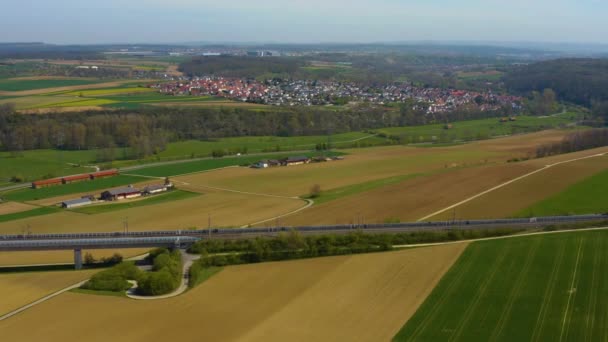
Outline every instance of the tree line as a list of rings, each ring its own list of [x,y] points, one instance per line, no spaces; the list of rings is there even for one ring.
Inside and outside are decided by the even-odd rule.
[[[512,234],[518,231],[513,229],[494,229],[492,230],[461,230],[416,232],[393,234],[369,234],[359,231],[348,234],[329,234],[313,236],[302,236],[298,231],[291,231],[272,238],[241,239],[233,240],[218,240],[204,239],[197,242],[187,251],[190,253],[201,254],[201,258],[194,262],[190,270],[190,284],[199,284],[199,278],[205,275],[205,270],[215,267],[220,267],[232,265],[318,257],[388,251],[399,245],[448,241],[454,241]]]
[[[0,105],[0,150],[15,152],[27,150],[52,148],[69,150],[99,149],[98,162],[109,161],[116,158],[115,148],[130,147],[130,158],[142,158],[164,150],[168,142],[191,140],[208,140],[226,137],[255,136],[296,136],[332,134],[397,126],[420,125],[441,122],[466,120],[500,116],[510,112],[510,108],[498,111],[481,111],[473,106],[465,107],[449,113],[427,115],[422,107],[412,102],[403,104],[399,110],[376,106],[362,106],[336,111],[331,111],[323,108],[293,107],[275,107],[264,110],[253,110],[241,108],[177,108],[165,107],[130,110],[87,111],[70,113],[53,113],[37,115],[19,115],[12,105]]]
[[[536,156],[540,158],[553,155],[568,153],[590,149],[601,147],[608,146],[608,129],[604,128],[602,129],[596,129],[577,132],[568,135],[560,142],[549,144],[545,144],[538,147],[536,151]]]

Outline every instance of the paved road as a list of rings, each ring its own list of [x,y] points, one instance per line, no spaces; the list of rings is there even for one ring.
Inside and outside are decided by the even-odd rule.
[[[184,250],[180,250],[182,257],[183,264],[182,267],[182,274],[183,274],[180,285],[178,287],[174,292],[168,294],[157,296],[140,296],[135,294],[137,287],[137,282],[133,281],[129,281],[134,285],[130,290],[127,291],[127,297],[134,299],[141,300],[154,300],[171,298],[180,295],[188,290],[189,286],[189,271],[194,261],[200,259],[201,255],[194,255],[186,253]]]

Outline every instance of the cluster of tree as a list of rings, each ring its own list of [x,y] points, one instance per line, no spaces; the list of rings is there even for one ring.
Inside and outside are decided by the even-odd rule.
[[[123,158],[142,158],[164,150],[167,142],[195,139],[202,140],[225,137],[250,136],[288,136],[321,135],[329,133],[339,133],[395,126],[417,125],[492,117],[509,114],[510,107],[500,111],[482,112],[475,107],[465,108],[449,113],[427,115],[421,107],[412,102],[403,105],[400,111],[374,106],[360,106],[335,112],[322,108],[294,107],[282,107],[256,111],[240,108],[201,108],[191,109],[164,107],[99,112],[58,113],[39,115],[19,115],[11,105],[0,105],[0,149],[7,151],[19,151],[35,149],[52,148],[75,150],[86,149],[99,149],[98,162],[108,161],[116,158],[115,148],[130,147],[129,154]]]
[[[509,90],[526,94],[536,91],[541,92],[545,89],[553,89],[560,100],[590,107],[594,102],[608,101],[608,59],[557,59],[516,67],[510,70],[505,76],[505,84]]]
[[[143,272],[132,262],[122,262],[109,269],[103,271],[92,276],[91,279],[81,286],[82,289],[101,291],[105,291],[120,292],[128,290],[132,286],[127,280],[134,280],[138,282],[137,294],[148,296],[152,296],[170,293],[178,287],[181,281],[182,272],[181,263],[181,255],[179,251],[172,251],[162,248],[151,250],[147,259],[153,266],[151,272]]]
[[[138,280],[138,287],[137,291],[139,295],[154,296],[161,295],[169,293],[173,291],[180,285],[182,274],[182,263],[181,254],[178,250],[170,251],[163,248],[153,250],[149,254],[148,259],[153,265],[152,272],[142,273]]]
[[[596,129],[577,132],[568,135],[560,142],[549,144],[545,144],[538,147],[535,155],[540,158],[548,156],[573,152],[589,149],[600,147],[608,146],[608,129],[604,128],[605,129]]]
[[[551,89],[545,89],[541,92],[536,91],[532,91],[530,97],[526,100],[525,104],[526,108],[531,114],[536,115],[547,115],[556,113],[559,109],[559,106],[555,92]]]
[[[85,265],[95,265],[93,264],[111,265],[120,264],[123,260],[123,256],[120,254],[116,253],[109,257],[103,257],[98,260],[90,253],[86,253],[83,259]]]
[[[83,289],[101,291],[121,292],[127,290],[132,286],[127,280],[139,280],[144,273],[131,262],[123,262],[111,268],[98,273],[92,276],[93,277],[80,287]]]

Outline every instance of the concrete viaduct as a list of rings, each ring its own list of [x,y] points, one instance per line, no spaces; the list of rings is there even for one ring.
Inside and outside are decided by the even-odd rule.
[[[154,248],[158,247],[175,248],[186,248],[201,239],[228,239],[266,237],[276,236],[284,232],[293,230],[305,235],[336,234],[345,234],[355,231],[362,231],[368,233],[401,233],[423,231],[465,230],[478,229],[503,229],[540,228],[552,225],[592,222],[608,220],[608,214],[593,214],[589,215],[558,216],[514,219],[418,222],[387,224],[371,224],[320,226],[286,227],[235,229],[179,230],[153,231],[86,233],[40,234],[16,235],[0,235],[0,252],[22,251],[59,250],[74,250],[74,266],[79,270],[82,266],[82,249],[91,249]]]

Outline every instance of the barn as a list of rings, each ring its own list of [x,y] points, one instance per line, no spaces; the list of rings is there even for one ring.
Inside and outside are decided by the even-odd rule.
[[[282,164],[286,166],[290,166],[306,164],[310,163],[310,158],[309,158],[305,156],[299,156],[295,157],[287,157],[289,158],[282,160]]]
[[[92,173],[91,172],[90,177],[92,180],[97,179],[116,176],[120,173],[119,172],[117,169],[113,169],[111,170],[100,171],[98,172]]]
[[[107,201],[113,201],[117,200],[134,198],[142,196],[142,192],[138,189],[131,187],[124,187],[122,188],[113,189],[105,191],[101,194],[101,199]]]
[[[73,182],[88,181],[90,178],[91,177],[87,174],[81,174],[79,175],[67,176],[62,178],[62,183],[64,184],[75,183]]]
[[[49,179],[36,181],[32,182],[32,187],[33,189],[37,189],[50,186],[61,185],[62,183],[62,179],[60,178],[52,178],[54,179]]]
[[[159,184],[147,186],[143,191],[143,195],[151,195],[159,193],[168,191],[172,186],[172,184],[168,183],[170,184]]]
[[[82,198],[78,199],[68,200],[61,203],[61,207],[67,209],[75,208],[92,204],[92,200],[89,198]]]

